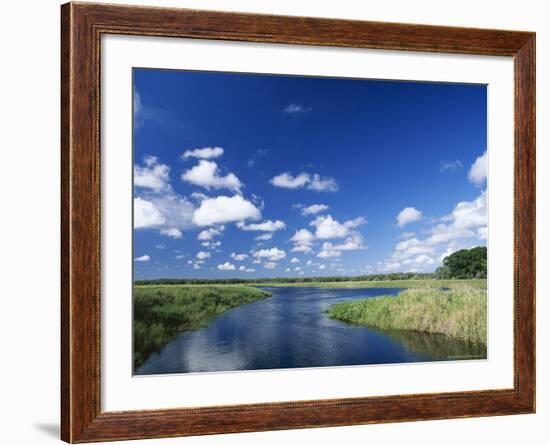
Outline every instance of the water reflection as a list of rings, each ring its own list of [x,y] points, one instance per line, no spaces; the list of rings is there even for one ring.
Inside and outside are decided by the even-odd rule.
[[[458,356],[485,356],[485,351],[473,350],[471,345],[451,340],[446,337],[404,332],[385,332],[360,326],[351,325],[330,319],[325,312],[331,304],[383,295],[397,295],[401,289],[390,288],[378,289],[265,288],[273,293],[272,297],[230,310],[200,330],[183,333],[159,352],[152,355],[136,373],[141,374],[152,374],[308,367],[371,364],[397,363],[454,359]]]

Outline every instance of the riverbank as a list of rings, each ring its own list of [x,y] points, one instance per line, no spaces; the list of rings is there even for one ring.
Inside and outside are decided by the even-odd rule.
[[[254,286],[265,287],[307,287],[330,288],[429,288],[433,288],[438,289],[443,288],[447,288],[451,289],[469,287],[480,289],[486,289],[487,285],[486,279],[443,279],[439,280],[433,279],[419,280],[393,280],[377,281],[373,280],[357,281],[321,281],[281,283],[274,282],[258,283],[254,283]]]
[[[327,311],[330,318],[349,323],[358,324],[385,330],[403,330],[443,334],[464,341],[480,344],[487,344],[487,307],[486,290],[467,285],[457,286],[442,286],[451,288],[446,291],[435,288],[419,288],[403,290],[397,297],[389,296],[384,296],[331,305]]]
[[[211,320],[232,308],[251,302],[269,297],[270,293],[259,289],[247,286],[177,285],[150,285],[148,286],[134,286],[134,328],[133,332],[134,344],[134,368],[138,367],[143,364],[150,354],[159,350],[165,345],[171,341],[182,331],[193,330],[203,327]]]
[[[202,288],[215,286],[216,287],[295,287],[330,288],[458,288],[466,286],[482,289],[486,289],[487,285],[486,279],[412,279],[408,280],[370,280],[356,281],[352,280],[346,281],[309,281],[291,282],[270,280],[265,282],[260,281],[256,281],[237,283],[203,284],[199,283],[189,284],[136,284],[134,288],[173,287],[193,287]]]

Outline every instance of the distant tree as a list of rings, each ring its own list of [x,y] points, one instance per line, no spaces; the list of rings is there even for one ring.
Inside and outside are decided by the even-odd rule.
[[[435,270],[435,275],[436,279],[448,279],[452,278],[451,276],[451,272],[449,267],[444,265],[439,267]]]
[[[487,274],[487,248],[482,246],[469,249],[464,249],[457,251],[443,259],[443,265],[436,272],[437,278],[444,278],[442,277],[461,279],[486,278]]]

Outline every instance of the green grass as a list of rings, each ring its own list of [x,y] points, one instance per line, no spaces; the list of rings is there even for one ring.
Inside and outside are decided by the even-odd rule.
[[[203,327],[210,321],[229,309],[264,298],[269,297],[269,293],[259,289],[243,286],[216,286],[157,285],[153,286],[134,286],[134,368],[138,367],[143,364],[150,354],[159,350],[165,345],[171,341],[182,331],[193,330]]]
[[[447,292],[432,287],[409,289],[400,292],[398,296],[384,296],[337,304],[330,306],[327,313],[331,318],[345,322],[364,325],[383,330],[403,330],[441,334],[463,341],[487,345],[487,313],[486,290],[466,285],[452,287]]]
[[[486,289],[486,279],[446,279],[439,280],[429,279],[427,280],[420,279],[416,280],[397,280],[375,281],[358,281],[310,282],[279,283],[271,282],[254,284],[255,286],[272,287],[308,287],[331,288],[426,288],[461,288],[465,286],[482,289]]]

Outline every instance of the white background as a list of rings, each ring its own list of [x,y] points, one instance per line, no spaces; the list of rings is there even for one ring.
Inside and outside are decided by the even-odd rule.
[[[0,246],[3,282],[0,321],[2,345],[2,364],[0,373],[2,422],[2,442],[12,444],[26,443],[39,444],[55,441],[58,435],[59,387],[59,62],[59,2],[52,0],[29,0],[25,2],[8,2],[2,9],[2,68],[0,72],[2,172],[0,176],[3,206]],[[380,443],[459,444],[487,441],[503,444],[522,442],[545,443],[550,413],[548,340],[550,336],[550,323],[544,323],[543,314],[550,314],[550,306],[545,298],[550,291],[550,278],[543,273],[548,264],[549,233],[542,227],[550,212],[550,201],[542,199],[542,190],[550,188],[550,179],[544,170],[550,160],[548,150],[538,149],[538,156],[538,296],[538,368],[537,415],[532,415],[350,427],[147,441],[142,443],[221,444],[244,444],[292,442],[343,443]],[[366,3],[349,0],[333,2],[287,0],[175,1],[134,0],[130,3],[300,15],[321,16],[449,25],[532,30],[537,32],[537,78],[538,147],[547,147],[550,141],[548,127],[541,124],[549,119],[549,85],[542,80],[549,77],[550,47],[549,14],[543,9],[545,2],[529,1],[468,1],[456,2],[392,0]]]

